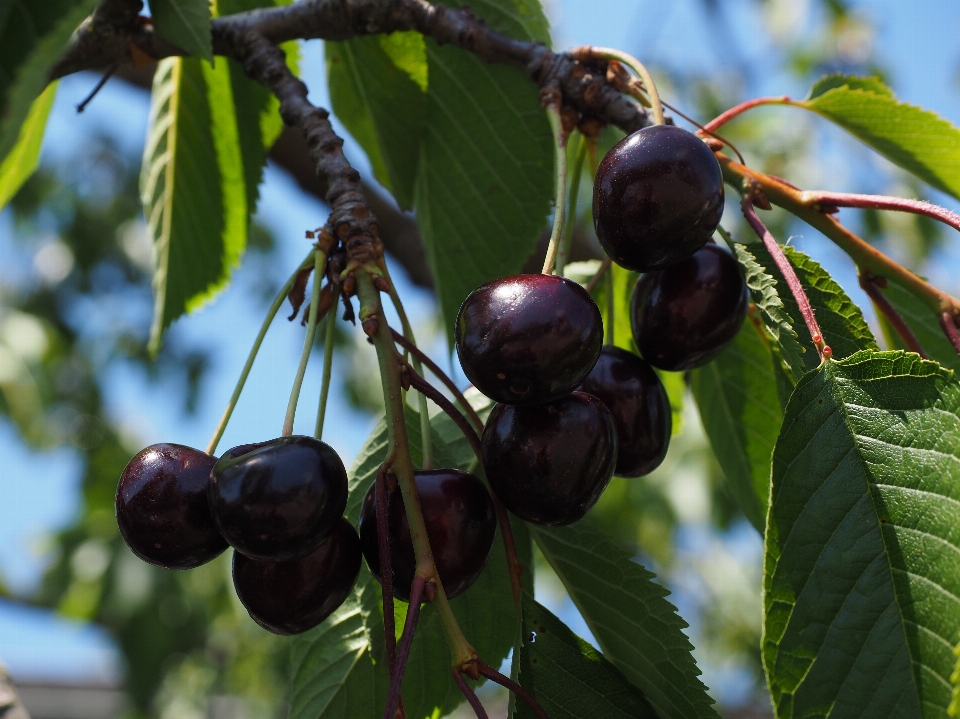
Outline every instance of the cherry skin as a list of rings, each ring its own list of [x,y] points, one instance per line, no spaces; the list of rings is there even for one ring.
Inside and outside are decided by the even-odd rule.
[[[155,444],[146,448],[133,457],[122,472],[115,499],[116,516],[121,535],[134,554],[150,564],[169,569],[187,569],[199,566],[211,560],[227,548],[227,544],[218,531],[208,505],[207,490],[210,471],[218,459],[199,450],[176,444]]]
[[[594,301],[580,285],[565,278],[550,275],[532,274],[507,277],[490,282],[474,290],[461,304],[456,323],[456,348],[464,373],[482,393],[499,402],[510,404],[536,404],[552,401],[572,391],[591,370],[599,354],[603,331],[601,315]]]
[[[704,365],[720,353],[736,336],[745,318],[748,306],[748,291],[737,263],[730,253],[714,244],[707,244],[688,259],[667,269],[642,275],[635,287],[631,303],[631,318],[634,337],[643,358],[653,366],[669,371],[684,371]]]
[[[210,509],[222,535],[239,552],[255,559],[281,561],[293,560],[311,554],[333,531],[345,510],[347,495],[347,474],[337,452],[323,442],[307,436],[289,436],[262,443],[236,447],[224,454],[213,468],[209,488]]]
[[[596,396],[580,392],[574,392],[552,403],[534,406],[496,405],[488,418],[482,437],[483,465],[492,489],[508,510],[528,522],[548,526],[561,526],[577,521],[593,506],[613,475],[617,454],[617,440],[614,416]]]
[[[724,203],[723,181],[719,164],[713,153],[701,139],[683,129],[666,124],[643,128],[623,139],[609,151],[599,165],[594,186],[593,208],[595,229],[599,240],[607,255],[624,268],[643,272],[664,268],[692,254],[709,240],[721,219]]]
[[[484,483],[474,475],[454,469],[416,470],[414,475],[428,536],[438,573],[448,598],[454,598],[468,589],[480,575],[493,545],[496,528],[496,517],[492,501]],[[401,494],[397,485],[387,491],[387,514],[395,597],[409,602],[409,593],[416,569],[416,558]],[[381,582],[381,574],[376,512],[375,488],[373,484],[365,495],[359,525],[363,553],[373,575]]]
[[[643,359],[623,349],[608,345],[603,347],[597,364],[578,389],[599,398],[612,413],[617,432],[618,448],[615,475],[622,477],[638,477],[648,474],[661,464],[666,455],[672,431],[672,412],[667,394],[656,372]]]
[[[291,561],[262,561],[249,558],[238,552],[234,553],[232,574],[237,595],[249,614],[261,627],[275,634],[288,635],[302,633],[319,624],[341,605],[351,591],[359,572],[361,561],[360,541],[354,528],[341,517],[335,525],[333,532],[320,547],[304,557]]]

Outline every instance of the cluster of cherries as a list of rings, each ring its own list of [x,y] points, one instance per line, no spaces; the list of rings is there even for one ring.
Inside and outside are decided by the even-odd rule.
[[[613,148],[600,164],[594,190],[594,219],[598,237],[608,256],[624,267],[642,272],[630,303],[633,333],[642,357],[603,343],[603,321],[594,300],[578,283],[553,275],[520,275],[489,282],[467,296],[456,321],[456,349],[465,374],[481,392],[496,401],[481,438],[482,464],[492,490],[510,512],[529,522],[552,527],[576,522],[594,505],[613,475],[639,478],[664,461],[671,433],[671,411],[666,392],[654,368],[682,372],[708,363],[735,337],[747,313],[747,290],[734,257],[710,241],[723,211],[723,185],[718,161],[700,138],[673,126],[653,126],[630,135]],[[232,448],[218,459],[197,449],[171,444],[152,445],[135,456],[123,471],[116,496],[117,521],[127,545],[144,561],[173,570],[197,567],[233,546],[233,580],[239,598],[255,621],[271,632],[293,635],[318,625],[345,600],[358,576],[361,553],[378,581],[381,577],[375,492],[372,486],[363,501],[358,533],[343,517],[348,491],[344,465],[332,447],[310,437],[294,436]],[[475,475],[455,469],[416,470],[414,478],[437,570],[448,598],[462,593],[478,578],[491,550],[496,529],[495,510],[487,486]],[[397,597],[408,600],[417,560],[399,486],[388,481],[385,496],[391,563]]]

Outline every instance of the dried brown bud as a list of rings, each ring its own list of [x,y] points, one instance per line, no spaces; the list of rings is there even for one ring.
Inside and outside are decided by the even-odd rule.
[[[724,146],[723,142],[714,137],[707,136],[702,138],[705,144],[714,152],[718,152],[722,150]]]
[[[431,602],[435,599],[437,592],[437,588],[435,579],[431,578],[425,582],[424,589],[424,595],[427,601]]]
[[[378,330],[379,325],[377,315],[371,315],[362,321],[361,325],[362,329],[367,336],[371,338],[375,336]]]
[[[354,293],[356,286],[356,278],[352,275],[347,276],[342,283],[342,292],[347,295],[351,295]]]
[[[390,292],[390,285],[386,278],[382,276],[377,276],[373,278],[373,284],[376,289],[382,292]]]

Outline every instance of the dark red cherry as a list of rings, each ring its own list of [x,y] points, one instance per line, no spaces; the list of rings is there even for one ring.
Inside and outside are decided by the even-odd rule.
[[[289,635],[304,632],[319,624],[341,605],[348,595],[355,582],[360,569],[361,555],[360,541],[355,529],[342,517],[335,525],[333,532],[321,546],[305,557],[290,561],[264,561],[251,559],[236,551],[233,558],[233,580],[237,595],[251,617],[263,628],[276,634]]]
[[[474,475],[454,469],[416,470],[415,479],[428,536],[439,575],[448,598],[453,598],[467,590],[480,575],[492,547],[496,529],[496,519],[493,504],[485,485]],[[416,568],[416,559],[400,490],[395,486],[387,492],[387,506],[395,596],[407,602]],[[372,485],[364,498],[359,525],[363,554],[371,571],[379,582],[381,575],[375,497],[375,485]]]
[[[218,531],[208,507],[207,488],[210,471],[217,459],[199,450],[176,444],[156,444],[146,448],[133,457],[122,472],[115,499],[117,521],[122,536],[134,554],[150,564],[169,569],[188,569],[204,564],[226,550],[227,544]]]
[[[737,263],[730,253],[714,244],[708,244],[687,259],[667,269],[643,274],[635,287],[631,304],[631,317],[634,337],[642,357],[653,366],[669,371],[684,371],[704,365],[720,353],[736,336],[745,318],[748,306],[748,291]]]
[[[474,290],[461,304],[456,323],[456,348],[464,373],[482,393],[499,402],[511,404],[534,404],[552,401],[572,391],[590,371],[599,355],[603,332],[601,313],[590,295],[577,283],[558,276],[533,274],[508,277],[490,282]]]
[[[617,453],[617,439],[613,415],[597,397],[581,392],[575,392],[550,404],[531,406],[496,405],[488,418],[482,437],[483,464],[491,487],[507,509],[528,522],[550,526],[566,525],[579,520],[594,505],[613,475]]]
[[[668,397],[656,371],[644,360],[628,351],[609,345],[603,347],[598,363],[577,390],[597,396],[612,413],[617,432],[618,448],[615,475],[623,477],[638,477],[648,474],[661,464],[666,455],[672,431],[672,414]]]
[[[613,260],[623,267],[642,272],[664,268],[692,254],[709,240],[721,219],[724,203],[723,181],[719,164],[712,151],[696,136],[676,126],[659,125],[644,128],[623,139],[608,152],[598,167],[594,189],[593,209],[595,229],[602,247]]]
[[[230,545],[243,554],[256,559],[282,561],[297,559],[313,552],[333,531],[344,512],[347,496],[347,474],[337,452],[323,442],[307,436],[289,436],[262,443],[233,448],[223,455],[212,470],[209,491],[210,508],[221,533]]]

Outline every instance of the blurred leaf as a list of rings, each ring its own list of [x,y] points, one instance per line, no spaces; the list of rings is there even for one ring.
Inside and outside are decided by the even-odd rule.
[[[409,210],[413,207],[414,186],[419,169],[420,143],[426,123],[427,99],[427,58],[423,36],[413,31],[387,35],[358,37],[344,42],[328,42],[324,44],[332,105],[335,113],[366,152],[378,181],[391,192],[402,209]]]
[[[629,682],[620,671],[590,645],[575,634],[554,615],[524,592],[523,603],[523,629],[520,646],[519,675],[521,686],[531,693],[551,719],[605,719],[619,717],[626,719],[657,719],[657,715],[641,691]],[[516,710],[511,716],[525,719],[534,715],[523,702],[515,702]]]
[[[57,82],[52,82],[33,102],[20,130],[16,143],[0,164],[0,211],[6,205],[36,168],[48,118],[56,94]]]
[[[768,501],[772,452],[783,420],[771,353],[749,317],[732,343],[715,359],[692,373],[691,386],[710,445],[724,473],[727,488],[735,498],[748,520],[763,535]]]
[[[887,287],[880,290],[882,292],[913,331],[920,345],[929,358],[938,362],[945,368],[960,372],[960,356],[945,335],[934,312],[925,304],[908,291],[895,283],[889,282]],[[900,340],[897,334],[895,339],[899,347]]]
[[[932,186],[960,199],[960,129],[935,113],[897,100],[889,89],[878,78],[859,78],[833,75],[822,79],[813,87],[809,99],[796,103],[836,123],[873,148],[895,164],[912,173]]]
[[[210,0],[153,0],[150,4],[153,23],[160,37],[180,47],[190,55],[205,59],[212,63],[214,62],[210,21],[211,17]]]
[[[957,658],[957,664],[951,677],[951,681],[953,685],[952,698],[951,702],[948,708],[948,714],[952,717],[960,716],[960,642],[954,650],[954,653]]]
[[[954,373],[906,352],[864,352],[826,364],[802,378],[788,405],[773,458],[772,505],[768,520],[765,555],[763,660],[778,717],[825,715],[828,707],[842,707],[848,716],[943,717],[951,698],[950,676],[956,664],[952,649],[960,630],[960,425],[960,386]]]
[[[29,2],[25,0],[6,0],[0,7],[0,157],[5,160],[21,136],[21,128],[27,120],[34,102],[48,85],[48,73],[58,59],[73,33],[95,6],[97,0],[47,0],[43,2]]]
[[[640,690],[662,719],[694,719],[698,717],[717,718],[712,701],[699,678],[700,671],[692,654],[693,648],[683,630],[687,625],[666,597],[669,593],[663,586],[653,581],[656,576],[632,560],[628,553],[586,522],[582,521],[571,526],[556,528],[531,527],[536,542],[564,585],[607,658]]]

